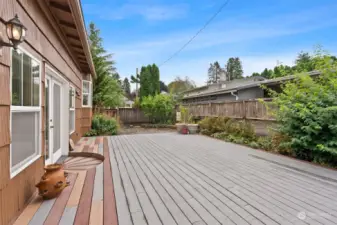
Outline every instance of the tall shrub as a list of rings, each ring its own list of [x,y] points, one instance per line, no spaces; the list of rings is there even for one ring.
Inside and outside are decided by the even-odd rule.
[[[320,70],[322,74],[318,78],[313,78],[306,74],[300,74],[294,81],[286,83],[283,88],[283,92],[279,94],[273,93],[274,99],[271,104],[278,109],[274,112],[279,125],[277,130],[282,134],[290,138],[282,145],[287,145],[293,149],[294,155],[298,158],[337,166],[337,71],[337,62],[330,59],[332,58],[326,54],[322,54],[319,50],[314,58],[315,69]]]
[[[149,96],[155,96],[155,95],[160,93],[160,74],[159,69],[155,64],[151,65],[144,67],[144,65],[141,69],[139,81],[140,83],[140,98],[142,101],[144,97]]]
[[[154,123],[167,123],[172,122],[173,116],[174,118],[175,106],[175,102],[172,96],[171,95],[167,95],[159,94],[160,95],[150,96],[144,97],[141,103],[141,107],[146,115],[149,116]]]

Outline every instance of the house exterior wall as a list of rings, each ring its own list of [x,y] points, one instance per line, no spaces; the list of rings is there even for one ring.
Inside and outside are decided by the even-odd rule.
[[[243,89],[238,91],[237,95],[239,96],[239,100],[246,100],[259,98],[263,98],[264,96],[264,92],[262,88],[258,87],[251,87],[253,88]]]
[[[0,55],[0,225],[8,224],[16,218],[36,192],[35,184],[39,181],[43,173],[45,148],[44,138],[45,134],[44,122],[45,114],[44,98],[45,94],[45,65],[48,65],[60,74],[75,88],[78,93],[82,93],[82,83],[83,75],[79,70],[59,38],[36,2],[29,0],[0,0],[0,18],[6,21],[13,18],[16,13],[22,22],[27,28],[26,39],[20,46],[41,62],[41,97],[40,95],[42,117],[41,144],[42,153],[40,157],[18,174],[10,179],[10,145],[11,141],[10,132],[10,107],[11,103],[10,94],[11,65],[10,48],[6,47],[2,48]],[[81,95],[76,97],[75,109],[76,108],[75,131],[70,137],[76,142],[82,135],[82,134],[90,129],[91,113],[91,108],[82,108]],[[4,41],[8,42],[4,24],[0,22],[0,34]]]
[[[220,102],[231,101],[235,101],[236,99],[237,98],[230,93],[224,93],[226,94],[221,94],[206,96],[197,97],[189,99],[185,99],[184,98],[183,103],[187,104],[198,103]],[[264,96],[264,91],[262,88],[258,87],[253,87],[251,88],[243,89],[233,93],[238,96],[238,100],[246,100],[259,98],[263,98]]]
[[[216,99],[212,102],[230,101],[234,101],[236,100],[235,96],[231,95],[230,93],[226,93],[226,94],[217,95]]]

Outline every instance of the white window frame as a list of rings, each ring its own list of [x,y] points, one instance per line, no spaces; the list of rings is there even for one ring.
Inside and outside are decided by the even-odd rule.
[[[69,117],[71,116],[70,113],[70,111],[73,111],[74,112],[73,119],[74,129],[70,131],[70,135],[75,132],[76,128],[76,107],[75,98],[76,90],[74,86],[73,85],[69,85],[69,91],[73,91],[72,100],[73,105],[70,107],[69,108]],[[69,125],[70,127],[70,124]]]
[[[22,52],[38,63],[39,63],[39,84],[40,82],[39,91],[39,102],[38,106],[20,106],[10,105],[10,135],[12,138],[12,113],[33,112],[39,113],[36,116],[38,120],[35,125],[39,124],[38,130],[39,134],[36,138],[38,148],[34,155],[27,158],[13,167],[12,164],[12,141],[10,144],[10,177],[11,179],[21,172],[41,157],[42,148],[41,143],[42,139],[41,135],[42,129],[42,112],[41,108],[42,84],[41,86],[42,80],[42,62],[35,57],[22,47],[18,47],[18,51]],[[12,70],[13,66],[12,61],[12,54],[13,48],[10,48],[10,60],[11,64],[10,73],[10,99],[12,102]]]
[[[92,82],[87,80],[82,80],[82,107],[87,107],[91,108],[92,106]],[[83,86],[84,88],[84,83],[88,83],[89,85],[89,91],[88,93],[84,93],[83,90],[84,90]],[[83,98],[84,100],[83,96],[85,95],[88,95],[88,105],[84,105],[83,102]]]

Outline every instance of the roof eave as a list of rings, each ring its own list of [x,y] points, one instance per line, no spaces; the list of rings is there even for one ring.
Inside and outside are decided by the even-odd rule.
[[[68,0],[68,3],[71,9],[74,20],[76,24],[76,26],[78,30],[82,45],[84,49],[84,53],[85,53],[90,70],[93,77],[94,79],[96,76],[95,68],[94,66],[91,53],[86,30],[80,1],[78,0]]]

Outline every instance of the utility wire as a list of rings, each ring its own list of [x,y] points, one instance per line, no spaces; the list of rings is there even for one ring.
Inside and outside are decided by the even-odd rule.
[[[176,52],[172,55],[165,61],[161,64],[158,66],[160,67],[167,63],[169,61],[177,55],[184,49],[200,34],[215,18],[225,7],[229,2],[231,0],[225,0],[227,1],[223,3],[219,9],[204,25],[192,38],[188,41]]]

